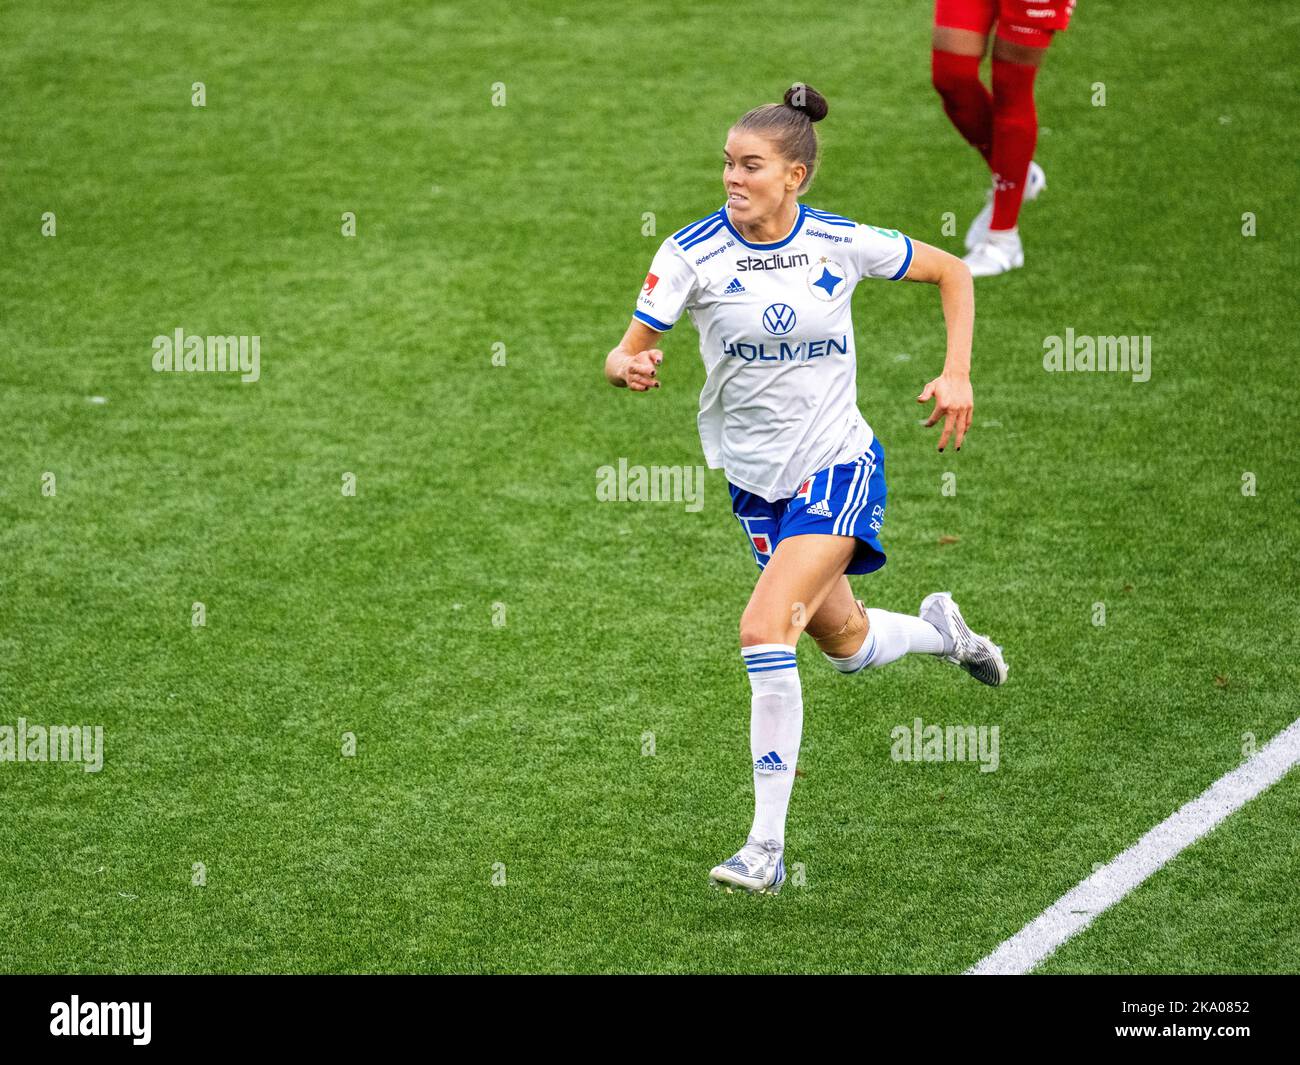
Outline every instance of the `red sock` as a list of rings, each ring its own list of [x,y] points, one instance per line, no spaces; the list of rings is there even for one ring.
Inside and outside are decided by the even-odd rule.
[[[980,57],[963,55],[932,49],[932,81],[942,100],[945,112],[962,136],[979,151],[986,161],[990,163],[993,138],[993,97],[979,79]]]
[[[1024,186],[1029,165],[1033,158],[1038,130],[1033,90],[1037,67],[993,59],[992,64],[993,102],[993,146],[990,163],[995,176],[994,210],[990,230],[1008,230],[1016,226],[1024,192]]]

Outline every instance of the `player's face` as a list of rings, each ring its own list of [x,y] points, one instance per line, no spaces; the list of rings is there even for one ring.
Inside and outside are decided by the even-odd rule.
[[[732,130],[729,134],[724,150],[724,185],[727,195],[728,210],[734,221],[750,223],[772,216],[802,180],[802,165],[792,163],[784,158],[769,139],[753,132]]]

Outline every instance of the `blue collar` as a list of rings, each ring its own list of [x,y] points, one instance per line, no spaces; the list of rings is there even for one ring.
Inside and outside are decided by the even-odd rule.
[[[806,207],[800,202],[798,209],[796,220],[789,234],[777,241],[766,243],[752,243],[743,238],[731,222],[725,203],[720,211],[724,224],[734,238],[747,248],[758,250],[772,250],[781,248],[790,242],[800,232],[806,213]]]

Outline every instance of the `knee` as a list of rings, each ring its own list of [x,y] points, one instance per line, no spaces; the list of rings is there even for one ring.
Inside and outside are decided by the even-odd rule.
[[[764,616],[758,612],[747,609],[742,616],[740,623],[740,644],[741,648],[763,644],[792,644],[798,639],[799,631],[798,627],[791,635],[791,626],[785,618],[775,620]]]
[[[746,622],[743,618],[740,628],[740,644],[742,648],[765,644],[787,644],[787,633],[777,632],[774,626],[763,624],[759,622]]]
[[[834,659],[852,658],[861,649],[866,639],[868,628],[868,621],[863,604],[856,600],[849,617],[838,630],[822,634],[810,633],[824,654]]]
[[[946,100],[961,95],[974,85],[980,85],[979,74],[980,57],[960,55],[935,49],[932,53],[932,84],[940,96]]]

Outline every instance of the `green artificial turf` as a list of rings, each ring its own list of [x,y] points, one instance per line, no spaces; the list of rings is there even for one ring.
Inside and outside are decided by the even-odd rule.
[[[929,81],[929,8],[903,0],[838,5],[482,3],[49,4],[10,9],[0,52],[0,721],[102,725],[104,768],[0,762],[0,970],[23,972],[960,972],[1206,787],[1300,714],[1296,641],[1300,498],[1294,437],[1296,16],[1289,5],[1163,7],[1084,0],[1038,76],[1039,150],[1049,190],[1022,215],[1026,269],[977,284],[974,429],[961,453],[939,455],[913,398],[942,365],[943,321],[933,288],[863,282],[855,296],[860,405],[888,451],[887,568],[854,584],[868,604],[912,613],[926,592],[952,589],[973,625],[1006,647],[1011,682],[995,691],[928,659],[842,678],[805,639],[799,653],[807,716],[785,858],[802,876],[774,899],[712,893],[706,871],[742,844],[752,815],[748,684],[738,653],[738,618],[757,574],[719,471],[708,471],[703,506],[597,501],[597,469],[607,464],[702,466],[694,415],[704,370],[688,322],[664,339],[663,388],[641,397],[607,387],[601,373],[660,240],[721,204],[721,148],[728,123],[802,79],[829,97],[822,167],[806,202],[958,251],[988,175],[946,120]],[[1294,774],[1157,874],[1043,966],[1057,972],[1300,972],[1299,908]],[[915,719],[1000,727],[1000,768],[891,760],[890,730]],[[261,377],[153,372],[153,340],[175,331],[260,336]],[[1152,378],[1043,371],[1045,336],[1150,335]]]

